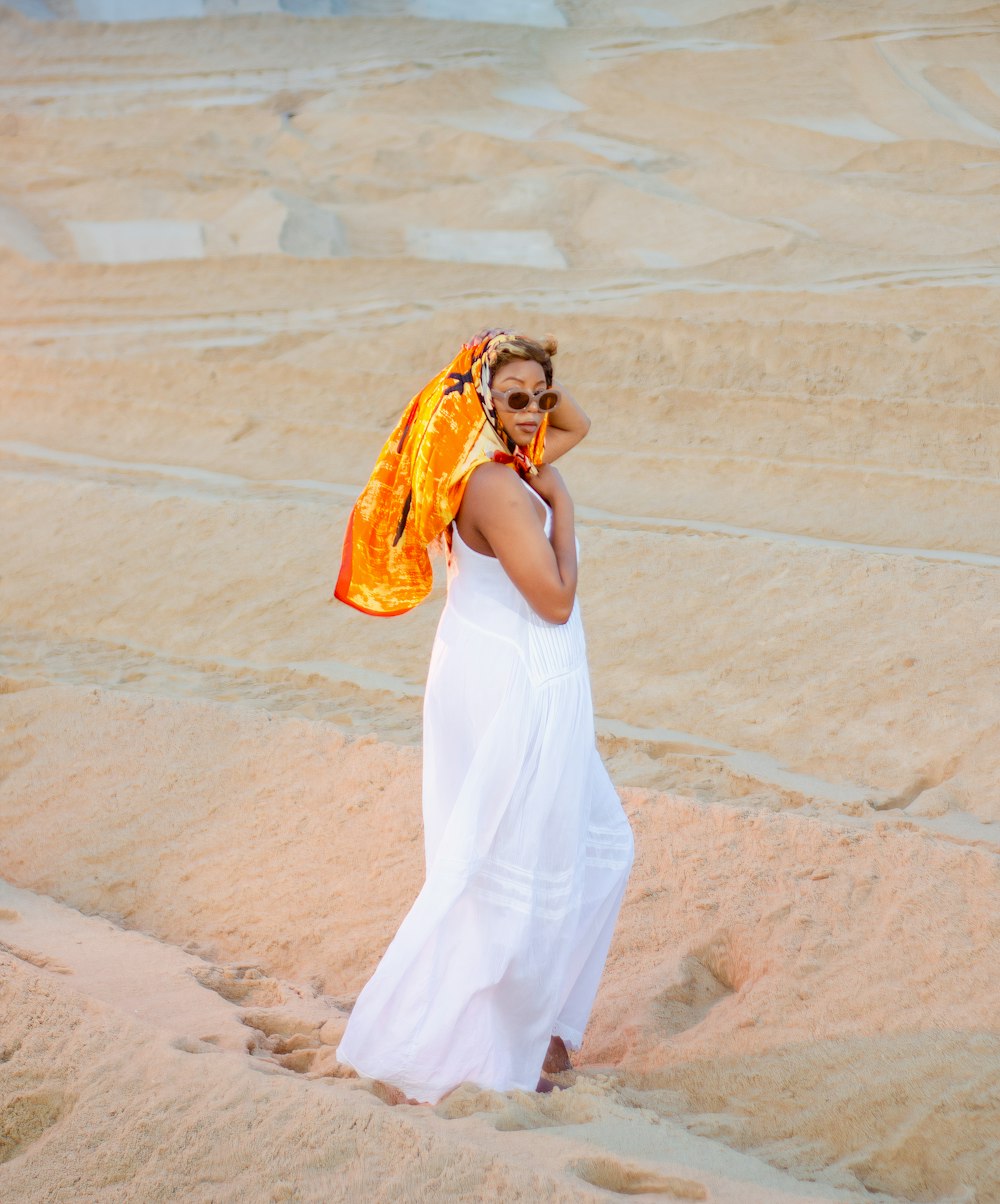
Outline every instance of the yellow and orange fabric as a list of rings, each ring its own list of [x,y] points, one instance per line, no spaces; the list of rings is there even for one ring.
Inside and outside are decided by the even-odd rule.
[[[458,355],[411,400],[382,449],[372,473],[350,513],[344,537],[340,569],[333,597],[367,614],[385,617],[405,613],[422,601],[431,590],[433,574],[428,547],[444,532],[450,548],[450,524],[458,511],[470,473],[480,464],[493,459],[508,464],[525,477],[534,473],[544,451],[546,416],[528,449],[518,448],[503,429],[489,391],[490,365],[514,334],[490,329],[464,344]]]

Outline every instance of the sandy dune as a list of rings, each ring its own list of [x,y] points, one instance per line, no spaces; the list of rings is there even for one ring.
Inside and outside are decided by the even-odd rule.
[[[733,0],[613,5],[601,0],[460,4],[441,0],[184,0],[162,21],[166,0],[9,0],[0,17],[0,1174],[0,1200],[592,1199],[626,1195],[733,1202],[862,1199],[984,1203],[1000,1200],[1000,616],[1000,298],[1000,24],[996,10],[962,3],[761,7]],[[394,1108],[332,1055],[346,1013],[420,885],[419,704],[442,591],[411,615],[380,623],[330,601],[345,516],[400,408],[470,332],[496,323],[559,335],[558,369],[594,419],[590,438],[564,462],[576,504],[599,742],[636,831],[637,863],[579,1067],[552,1098],[461,1089],[435,1108]]]

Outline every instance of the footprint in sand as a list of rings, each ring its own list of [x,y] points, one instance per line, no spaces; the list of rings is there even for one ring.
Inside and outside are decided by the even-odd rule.
[[[746,953],[732,933],[723,930],[715,934],[709,942],[691,950],[676,963],[665,986],[653,999],[648,1008],[648,1016],[643,1018],[660,1036],[676,1036],[701,1023],[713,1009],[740,989],[748,974]]]
[[[248,1053],[271,1066],[312,1077],[356,1077],[355,1072],[337,1063],[334,1052],[346,1023],[348,1010],[335,1001],[320,1000],[310,995],[308,989],[272,978],[259,965],[247,963],[196,967],[190,971],[200,984],[233,1004],[251,1005],[240,1011],[240,1020],[253,1033],[248,1039]],[[191,1052],[208,1052],[204,1041],[191,1040],[190,1045],[177,1045]]]
[[[66,1111],[71,1101],[63,1093],[56,1091],[37,1091],[16,1095],[0,1109],[0,1165],[17,1157],[55,1125]]]
[[[710,1196],[705,1186],[699,1182],[675,1176],[665,1175],[636,1166],[629,1165],[613,1157],[596,1157],[577,1161],[568,1168],[586,1182],[617,1194],[630,1195],[657,1194],[689,1201],[707,1201]]]
[[[500,1092],[484,1090],[470,1083],[460,1086],[446,1096],[433,1110],[442,1119],[459,1119],[475,1114],[494,1114],[493,1128],[503,1133],[591,1123],[597,1117],[598,1107],[595,1096],[580,1094],[572,1090],[555,1091],[549,1094],[538,1094],[522,1091]],[[562,1086],[570,1088],[569,1075],[560,1075],[559,1079]]]
[[[187,1036],[182,1036],[171,1041],[172,1047],[186,1053],[197,1054],[215,1053],[220,1052],[220,1047],[209,1038],[199,1038]]]
[[[242,1022],[257,1033],[255,1055],[277,1064],[286,1069],[313,1077],[355,1077],[354,1072],[336,1062],[335,1048],[346,1024],[346,1017],[339,1014],[305,1017],[285,1008],[272,1008],[243,1012]]]
[[[40,969],[59,974],[72,974],[73,970],[51,957],[4,941],[0,941],[0,952],[5,952]]]
[[[235,1003],[246,1003],[266,1007],[282,1003],[283,997],[281,985],[257,965],[237,963],[230,965],[214,965],[193,969],[190,972],[202,986],[214,991],[228,1001]]]
[[[393,1107],[410,1103],[404,1092],[390,1084],[377,1080],[362,1080],[361,1087],[369,1092],[385,1104]]]

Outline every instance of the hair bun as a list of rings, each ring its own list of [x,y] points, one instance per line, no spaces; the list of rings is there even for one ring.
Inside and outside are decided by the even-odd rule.
[[[558,349],[558,341],[555,335],[550,333],[543,336],[540,343],[547,355],[552,356],[556,354]]]

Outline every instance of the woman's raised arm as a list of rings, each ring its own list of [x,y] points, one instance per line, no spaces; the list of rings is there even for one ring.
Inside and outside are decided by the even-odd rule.
[[[562,395],[558,405],[548,415],[548,425],[546,430],[543,463],[550,464],[580,442],[587,434],[590,428],[590,419],[563,385],[553,382]]]

